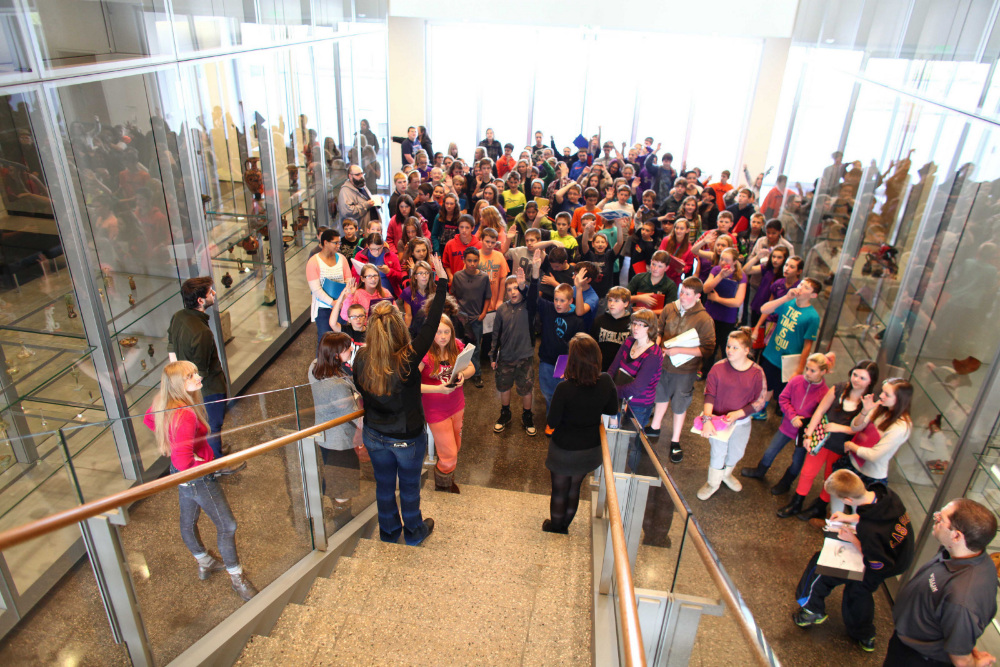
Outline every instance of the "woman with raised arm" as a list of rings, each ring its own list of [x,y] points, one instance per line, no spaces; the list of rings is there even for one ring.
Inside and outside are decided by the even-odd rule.
[[[229,573],[233,590],[246,602],[259,592],[246,576],[237,554],[235,536],[237,525],[222,488],[217,481],[217,473],[211,473],[178,486],[180,509],[180,529],[182,540],[197,561],[199,579],[207,580],[213,572],[225,569]],[[161,375],[160,388],[144,418],[144,424],[154,432],[159,453],[170,458],[170,473],[176,473],[212,461],[215,456],[206,439],[209,429],[201,392],[202,379],[193,363],[186,361],[174,361],[165,366]],[[206,549],[200,537],[197,522],[203,510],[215,526],[221,561]]]
[[[427,316],[416,338],[411,340],[402,313],[389,302],[379,302],[372,310],[367,328],[366,345],[357,354],[354,367],[355,384],[363,399],[365,411],[362,439],[369,453],[374,470],[380,538],[387,542],[396,542],[402,534],[407,545],[416,546],[423,542],[434,528],[433,519],[423,519],[420,509],[420,476],[427,447],[426,423],[421,398],[421,379],[420,362],[430,349],[437,331],[448,289],[448,279],[439,257],[435,255],[432,260],[437,279],[436,292]],[[399,488],[399,505],[396,500],[397,480]]]

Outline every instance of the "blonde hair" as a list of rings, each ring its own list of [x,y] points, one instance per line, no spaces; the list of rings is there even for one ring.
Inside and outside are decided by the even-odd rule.
[[[501,232],[502,228],[502,219],[498,209],[493,206],[487,206],[480,212],[480,217],[481,223],[477,235],[481,240],[483,234],[483,230],[487,228],[491,228]]]
[[[857,499],[864,496],[866,489],[864,483],[857,474],[850,470],[842,469],[833,472],[827,479],[824,485],[824,489],[832,496],[842,499],[846,498]]]
[[[193,363],[186,361],[176,361],[167,364],[161,373],[160,388],[153,400],[152,407],[154,415],[154,431],[156,443],[160,454],[167,457],[171,455],[172,445],[169,432],[171,423],[184,407],[192,410],[200,423],[208,429],[207,414],[204,407],[201,391],[189,392],[186,388],[186,381],[197,374],[197,368]]]
[[[720,253],[720,258],[722,255],[731,254],[733,257],[733,261],[732,265],[734,269],[733,277],[737,283],[741,282],[744,276],[742,267],[738,260],[739,255],[738,250],[732,247],[728,247]]]
[[[807,358],[807,363],[811,362],[817,365],[821,371],[828,371],[833,365],[830,357],[823,353],[812,353]]]
[[[412,350],[410,335],[402,315],[394,305],[387,301],[381,301],[372,308],[368,320],[365,345],[359,352],[365,360],[360,378],[360,385],[373,395],[380,396],[388,395],[393,388],[394,380],[401,379],[404,365],[408,356]]]

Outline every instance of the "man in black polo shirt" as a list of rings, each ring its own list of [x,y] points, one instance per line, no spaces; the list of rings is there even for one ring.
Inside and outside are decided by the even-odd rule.
[[[896,629],[890,641],[884,667],[923,666],[956,666],[981,667],[993,664],[995,658],[987,652],[976,650],[975,644],[997,612],[997,570],[985,548],[996,536],[997,520],[993,512],[979,503],[963,498],[954,500],[934,515],[933,535],[942,546],[937,555],[914,573],[898,594],[893,611]]]
[[[188,361],[194,364],[203,379],[203,397],[211,434],[207,440],[216,457],[223,456],[220,433],[222,429],[227,402],[227,383],[205,310],[217,302],[212,277],[204,276],[188,279],[182,284],[181,293],[184,308],[173,315],[168,330],[168,353],[171,361]],[[225,469],[220,474],[232,474],[246,467],[245,462],[237,466]]]

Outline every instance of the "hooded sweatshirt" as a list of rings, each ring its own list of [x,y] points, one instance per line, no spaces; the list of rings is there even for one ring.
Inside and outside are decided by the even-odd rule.
[[[795,438],[799,430],[791,423],[795,417],[801,417],[807,422],[829,389],[828,385],[822,380],[818,383],[812,384],[807,381],[803,375],[797,375],[789,381],[779,397],[779,403],[784,417],[778,431],[791,438]]]
[[[879,573],[886,577],[893,576],[902,572],[909,566],[914,554],[914,540],[913,531],[905,506],[895,493],[882,484],[874,484],[869,488],[876,494],[876,501],[870,504],[859,506],[857,512],[860,518],[856,528],[866,568]]]

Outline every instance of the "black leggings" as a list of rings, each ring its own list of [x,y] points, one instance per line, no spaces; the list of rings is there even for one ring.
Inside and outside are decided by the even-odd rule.
[[[716,341],[715,347],[710,355],[703,359],[702,368],[703,377],[707,378],[708,373],[715,362],[717,352],[723,360],[727,357],[725,351],[729,334],[737,328],[737,323],[727,323],[713,320],[714,322]]]
[[[561,475],[550,471],[552,488],[550,503],[550,515],[552,528],[565,529],[572,523],[578,508],[582,483],[587,474],[573,475]]]

